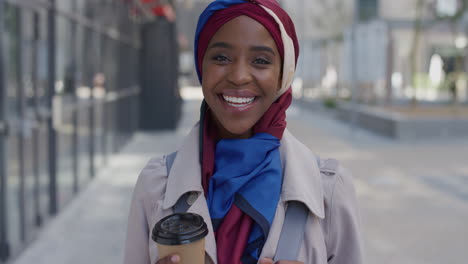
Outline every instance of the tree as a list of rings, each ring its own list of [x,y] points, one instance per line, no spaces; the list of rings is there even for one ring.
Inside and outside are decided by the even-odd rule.
[[[465,14],[467,10],[467,4],[468,0],[462,0],[458,2],[459,6],[454,14],[448,15],[437,16],[437,20],[442,21],[447,21],[450,26],[453,39],[453,44],[454,42],[456,46],[457,30],[457,26],[460,22]],[[456,55],[454,59],[453,66],[453,72],[448,75],[448,86],[450,91],[452,95],[452,102],[455,103],[457,102],[457,89],[456,85],[457,81],[460,76],[460,72],[462,72],[463,67],[463,63],[461,62],[461,58]]]
[[[310,28],[315,28],[320,29],[323,38],[328,38],[342,40],[343,33],[349,26],[352,22],[353,18],[352,7],[353,0],[311,0],[309,5],[307,7],[308,18],[306,21]]]
[[[417,63],[418,55],[420,47],[420,40],[422,29],[423,11],[428,1],[425,0],[417,0],[416,5],[416,17],[414,21],[414,28],[412,44],[410,52],[410,69],[411,83],[413,88],[412,105],[416,106],[417,102],[416,91],[416,80],[415,75],[417,68]]]

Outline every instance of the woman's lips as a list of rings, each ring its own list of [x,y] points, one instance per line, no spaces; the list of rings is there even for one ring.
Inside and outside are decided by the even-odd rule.
[[[237,97],[243,98],[254,97],[258,96],[258,94],[251,91],[247,89],[226,89],[219,93],[224,96]]]
[[[257,101],[256,99],[259,97],[253,96],[248,97],[234,96],[228,96],[224,94],[223,94],[219,96],[219,97],[227,109],[236,112],[241,112],[246,111],[252,107]]]
[[[222,95],[223,99],[230,104],[237,105],[241,105],[248,104],[252,103],[255,99],[255,97],[239,97]]]

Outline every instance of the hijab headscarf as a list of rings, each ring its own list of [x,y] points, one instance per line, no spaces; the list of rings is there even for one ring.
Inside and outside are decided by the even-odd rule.
[[[218,136],[213,114],[204,100],[201,108],[200,127],[200,161],[202,169],[202,182],[215,232],[219,264],[242,263],[257,263],[262,249],[267,238],[280,196],[282,181],[282,169],[279,151],[280,142],[286,125],[286,111],[292,100],[290,85],[293,79],[299,51],[294,25],[287,13],[283,10],[275,0],[216,0],[209,5],[199,17],[195,38],[195,60],[198,77],[202,83],[202,61],[210,40],[223,25],[238,16],[247,16],[259,22],[268,30],[276,45],[282,60],[282,83],[277,95],[277,99],[253,127],[253,136],[248,139],[222,139],[216,142]]]

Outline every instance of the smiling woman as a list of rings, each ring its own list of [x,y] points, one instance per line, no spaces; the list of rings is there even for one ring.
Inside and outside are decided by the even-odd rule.
[[[212,38],[203,60],[203,67],[202,86],[205,99],[210,108],[213,112],[221,138],[249,138],[252,134],[252,128],[268,109],[276,98],[281,84],[281,59],[275,43],[269,32],[257,21],[247,16],[240,16],[228,22],[221,27]]]
[[[299,52],[298,43],[293,23],[285,11],[273,0],[246,1],[242,0],[218,0],[212,2],[200,16],[195,37],[195,62],[204,97],[200,113],[200,119],[175,154],[151,160],[141,174],[135,188],[130,214],[124,264],[169,263],[190,263],[176,254],[162,258],[153,241],[149,239],[149,230],[166,215],[173,213],[179,202],[187,200],[188,211],[202,216],[208,227],[205,263],[236,264],[273,263],[273,258],[278,256],[278,245],[285,220],[285,212],[291,202],[302,204],[306,215],[304,232],[298,243],[297,254],[288,260],[280,260],[276,263],[345,264],[361,264],[361,253],[359,223],[355,194],[350,175],[334,160],[321,160],[287,131],[286,112],[292,101],[291,87]]]

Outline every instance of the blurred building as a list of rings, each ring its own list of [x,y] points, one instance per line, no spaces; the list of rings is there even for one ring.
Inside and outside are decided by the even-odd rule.
[[[166,22],[175,18],[170,6],[152,5],[151,1],[143,0],[0,0],[0,264],[10,260],[19,254],[37,235],[40,228],[67,205],[71,200],[106,164],[108,158],[118,151],[128,142],[139,127],[139,108],[147,102],[141,103],[140,98],[145,88],[156,90],[159,86],[145,83],[142,71],[141,56],[148,55],[158,47],[159,42],[151,49],[144,49],[146,39],[141,38],[142,28],[158,21]],[[161,98],[168,101],[176,97],[174,91],[168,96],[152,92],[153,99]],[[161,108],[154,108],[153,116]],[[146,70],[151,74],[162,74]],[[170,45],[177,48],[173,41]]]
[[[329,96],[351,97],[353,77],[358,82],[356,96],[364,102],[373,102],[406,99],[415,96],[420,100],[437,101],[445,101],[450,99],[450,90],[444,85],[448,71],[466,72],[467,21],[465,1],[449,0],[344,0],[310,1],[298,0],[281,2],[290,13],[295,21],[301,41],[301,52],[302,60],[299,64],[298,75],[302,82],[303,94],[310,97]],[[467,102],[466,77],[458,78],[457,90],[459,102]],[[356,56],[355,64],[352,64],[352,53]],[[448,67],[452,64],[457,67]]]

